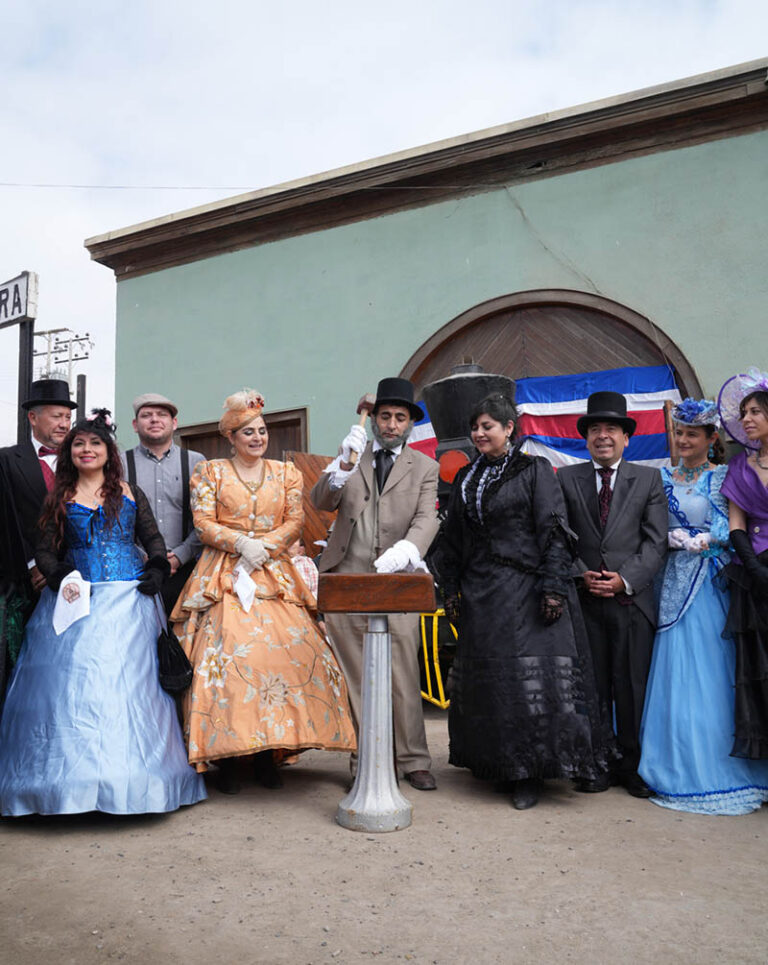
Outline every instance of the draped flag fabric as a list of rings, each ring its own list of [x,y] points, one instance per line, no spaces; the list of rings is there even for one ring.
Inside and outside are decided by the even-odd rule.
[[[585,441],[578,433],[576,426],[578,417],[586,412],[588,396],[593,392],[610,390],[626,395],[628,414],[637,421],[637,428],[625,453],[627,460],[657,467],[669,463],[669,451],[664,418],[664,401],[669,400],[676,403],[681,400],[670,366],[630,367],[569,375],[519,379],[516,384],[516,403],[520,418],[517,429],[525,452],[546,457],[555,468],[589,459]],[[408,444],[434,458],[437,442],[427,413],[414,427]]]
[[[522,379],[517,382],[516,402],[519,415],[518,434],[526,439],[522,450],[531,454],[546,456],[555,468],[589,459],[585,441],[576,430],[577,418],[587,412],[587,397],[595,391],[612,391],[622,393],[627,401],[628,415],[636,420],[637,427],[624,454],[627,460],[657,467],[669,463],[669,453],[664,414],[664,402],[668,399],[676,403],[681,400],[670,366],[630,367],[571,375]]]

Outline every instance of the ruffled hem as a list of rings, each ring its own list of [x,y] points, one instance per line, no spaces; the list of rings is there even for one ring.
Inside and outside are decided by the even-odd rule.
[[[665,794],[653,788],[655,796],[650,799],[653,803],[670,809],[694,813],[728,816],[734,816],[747,814],[759,809],[768,799],[768,787],[746,786],[702,793],[678,794]]]

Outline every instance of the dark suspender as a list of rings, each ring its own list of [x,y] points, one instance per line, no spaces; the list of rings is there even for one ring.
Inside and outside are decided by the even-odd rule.
[[[189,450],[181,449],[181,467],[183,507],[182,512],[182,539],[186,539],[192,529],[192,518],[190,502],[189,474]]]
[[[189,467],[189,450],[180,449],[182,491],[182,540],[186,539],[192,529],[192,518],[190,502],[189,480],[190,476]],[[134,489],[136,485],[136,470],[134,449],[125,451],[129,485]]]
[[[129,484],[132,490],[135,489],[136,483],[136,472],[135,457],[133,449],[130,449],[125,452]]]

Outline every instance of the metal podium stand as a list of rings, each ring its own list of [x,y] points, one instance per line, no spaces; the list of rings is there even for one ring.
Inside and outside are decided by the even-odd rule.
[[[361,720],[359,724],[357,773],[352,789],[340,802],[336,815],[337,823],[351,830],[374,832],[387,832],[408,828],[412,819],[412,805],[400,792],[395,775],[392,733],[391,662],[391,639],[388,628],[387,613],[431,611],[435,609],[434,583],[430,574],[320,574],[317,606],[321,613],[344,612],[368,614],[368,629],[364,639]]]

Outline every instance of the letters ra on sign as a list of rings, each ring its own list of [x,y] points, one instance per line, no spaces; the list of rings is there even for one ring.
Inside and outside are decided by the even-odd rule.
[[[23,272],[18,276],[0,285],[0,328],[35,318],[37,311],[37,274],[33,272]]]

